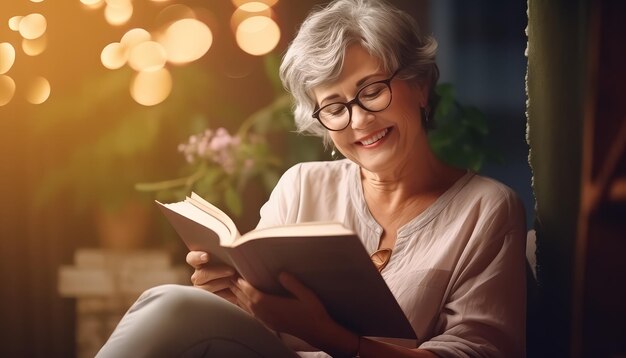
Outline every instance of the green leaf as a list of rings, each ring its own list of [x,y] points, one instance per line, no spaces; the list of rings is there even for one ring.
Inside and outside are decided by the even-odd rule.
[[[271,83],[275,93],[280,93],[284,90],[279,75],[280,59],[278,55],[274,53],[269,53],[263,57],[264,61],[265,72],[267,77]]]
[[[469,106],[464,109],[464,117],[466,118],[468,126],[477,131],[480,135],[485,136],[487,135],[489,131],[486,119],[483,113],[475,107]]]
[[[449,114],[452,110],[454,106],[455,102],[454,92],[454,88],[452,84],[446,83],[437,85],[435,91],[440,97],[439,102],[436,109],[435,116],[437,118],[444,117]]]
[[[237,191],[233,187],[229,185],[224,193],[224,198],[226,206],[234,215],[239,216],[241,215],[243,210],[242,206],[242,202],[240,197]]]
[[[262,173],[262,178],[264,186],[267,192],[271,192],[271,190],[275,187],[278,182],[280,177],[278,173],[275,171],[266,171]]]
[[[196,190],[196,188],[209,188],[212,190],[216,191],[220,190],[216,188],[222,174],[221,170],[217,168],[211,167],[207,167],[203,175],[196,180],[192,185],[193,189]]]

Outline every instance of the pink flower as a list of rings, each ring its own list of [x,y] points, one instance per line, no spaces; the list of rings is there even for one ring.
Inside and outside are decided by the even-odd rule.
[[[253,160],[249,158],[242,163],[238,164],[237,156],[237,152],[243,141],[239,136],[232,136],[225,128],[221,127],[214,131],[210,129],[207,129],[201,133],[190,136],[187,143],[182,143],[178,145],[178,151],[184,155],[187,162],[192,163],[198,160],[208,160],[218,165],[223,169],[225,173],[232,175],[237,171],[238,165],[242,165],[242,170],[247,171],[251,170],[255,164]]]

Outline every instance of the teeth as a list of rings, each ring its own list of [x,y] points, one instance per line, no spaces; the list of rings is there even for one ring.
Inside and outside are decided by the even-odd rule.
[[[370,145],[376,142],[382,138],[387,134],[388,130],[387,128],[384,130],[365,140],[361,141],[361,144],[366,146],[369,145]]]

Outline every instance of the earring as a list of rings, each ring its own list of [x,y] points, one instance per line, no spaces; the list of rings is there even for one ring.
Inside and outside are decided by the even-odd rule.
[[[429,109],[427,107],[423,107],[421,108],[422,114],[422,120],[425,124],[428,123],[429,119]]]
[[[331,153],[331,157],[334,159],[336,159],[336,148],[333,146],[335,145],[333,145]]]
[[[428,108],[426,107],[421,107],[422,123],[423,128],[428,128],[429,126],[429,114],[430,112]]]

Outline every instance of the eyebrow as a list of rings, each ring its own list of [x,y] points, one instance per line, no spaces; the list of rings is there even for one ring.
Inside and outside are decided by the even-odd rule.
[[[355,87],[356,88],[358,89],[360,87],[366,82],[373,77],[381,76],[384,74],[380,73],[373,73],[362,78],[356,82]],[[324,102],[328,100],[337,99],[335,98],[341,97],[337,94],[332,94],[320,100],[320,105]]]

